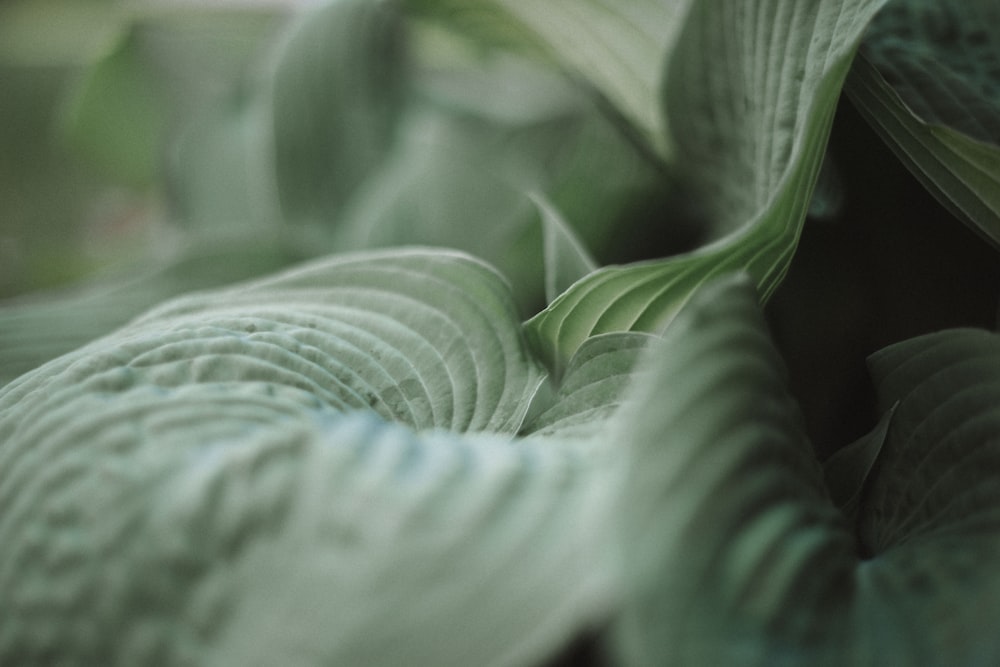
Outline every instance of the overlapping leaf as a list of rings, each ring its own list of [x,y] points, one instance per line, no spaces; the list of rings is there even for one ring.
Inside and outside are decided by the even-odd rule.
[[[1000,607],[1000,573],[994,559],[1000,544],[1000,498],[993,474],[1000,461],[997,384],[1000,373],[1000,338],[982,331],[945,332],[892,347],[871,360],[883,408],[897,406],[876,466],[860,495],[857,534],[830,501],[784,382],[782,365],[770,341],[753,292],[745,282],[724,281],[698,294],[645,359],[643,380],[625,407],[616,440],[628,442],[634,457],[622,504],[624,569],[629,592],[619,632],[619,649],[626,664],[993,664],[1000,655],[992,620]]]
[[[637,369],[636,364],[646,346],[655,339],[654,335],[635,332],[616,332],[593,337],[585,342],[574,357],[559,382],[556,394],[545,408],[525,425],[523,433],[568,438],[591,438],[599,430],[611,424],[614,416],[624,401],[626,393],[642,369]]]
[[[143,664],[280,662],[284,664],[535,664],[607,614],[614,586],[604,534],[615,467],[593,453],[536,440],[510,442],[541,376],[527,355],[507,286],[492,270],[465,255],[411,249],[340,257],[220,292],[192,295],[163,305],[118,332],[26,375],[0,391],[0,596],[5,604],[0,661],[24,665],[40,656],[66,664]]]
[[[771,0],[735,3],[719,1],[696,3],[688,15],[666,72],[663,105],[675,138],[676,156],[693,207],[702,215],[707,231],[723,239],[691,254],[654,262],[602,269],[576,284],[529,323],[535,344],[548,364],[559,370],[588,336],[608,331],[654,330],[669,320],[698,284],[726,272],[742,268],[752,275],[763,298],[767,298],[783,277],[795,247],[821,163],[836,102],[862,31],[883,0],[828,0],[812,3]]]
[[[855,104],[908,168],[949,210],[994,244],[1000,244],[1000,138],[1000,37],[990,28],[1000,22],[1000,7],[988,0],[928,2],[921,0],[893,0],[875,19],[845,88]]]

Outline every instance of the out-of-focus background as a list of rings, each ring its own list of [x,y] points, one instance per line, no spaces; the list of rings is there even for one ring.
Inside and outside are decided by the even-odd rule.
[[[96,274],[128,269],[169,241],[169,226],[164,226],[162,167],[169,134],[223,94],[223,90],[264,47],[296,3],[289,0],[149,0],[125,2],[113,0],[0,0],[0,299],[56,287]]]

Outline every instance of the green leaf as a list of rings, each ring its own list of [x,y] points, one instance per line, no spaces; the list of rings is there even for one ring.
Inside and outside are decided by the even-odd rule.
[[[508,285],[492,269],[457,252],[399,249],[377,253],[337,256],[250,283],[219,291],[185,296],[159,306],[115,334],[49,364],[9,385],[15,393],[32,387],[82,383],[82,378],[61,378],[59,369],[70,369],[75,358],[100,358],[90,364],[93,373],[107,363],[110,373],[118,368],[118,345],[131,339],[130,354],[142,358],[140,375],[152,383],[175,383],[236,379],[285,382],[315,394],[324,403],[340,409],[372,408],[385,418],[400,421],[417,429],[484,430],[515,433],[522,423],[526,406],[543,376],[526,352]]]
[[[832,500],[849,518],[855,519],[866,488],[866,484],[879,457],[894,413],[894,408],[890,408],[871,432],[839,450],[824,462],[824,478]]]
[[[994,245],[1000,245],[1000,147],[995,139],[985,142],[950,126],[924,120],[913,112],[875,66],[862,54],[857,58],[847,83],[846,90],[852,101],[894,152],[916,177],[947,209]],[[993,120],[1000,123],[1000,115],[995,115]],[[968,124],[955,122],[957,127]]]
[[[303,12],[291,29],[278,58],[271,95],[274,142],[274,164],[281,204],[286,219],[300,224],[333,221],[345,201],[385,156],[393,141],[393,130],[401,109],[402,91],[406,78],[405,54],[406,36],[403,23],[392,2],[365,0],[334,0]]]
[[[522,433],[569,438],[594,437],[595,431],[609,426],[625,398],[625,393],[642,371],[635,367],[640,354],[655,337],[649,334],[630,332],[619,332],[597,336],[587,340],[573,358],[560,382],[556,393],[547,407],[525,425]]]
[[[686,196],[703,217],[706,230],[721,240],[692,253],[668,259],[601,269],[576,284],[528,324],[540,356],[558,372],[586,338],[603,332],[627,330],[656,330],[669,321],[697,286],[730,270],[745,270],[754,278],[763,299],[768,297],[781,281],[795,248],[821,164],[840,89],[865,26],[882,0],[833,0],[805,3],[784,0],[734,3],[715,1],[696,3],[688,15],[666,74],[663,105],[673,131]]]
[[[643,136],[644,142],[665,155],[670,153],[669,136],[658,100],[664,62],[676,38],[690,1],[635,0],[625,3],[608,0],[550,0],[542,4],[531,0],[494,0],[472,4],[454,0],[406,0],[410,8],[434,18],[448,21],[459,30],[480,40],[540,56],[551,61],[571,75],[594,87]]]
[[[303,258],[304,253],[290,240],[272,232],[240,230],[235,235],[194,235],[160,257],[147,258],[147,266],[142,269],[131,268],[113,276],[97,278],[76,284],[72,289],[56,292],[42,292],[27,298],[5,302],[0,309],[0,386],[44,363],[111,332],[158,302],[194,290],[212,288],[277,270]]]
[[[620,505],[622,570],[626,585],[623,615],[616,629],[623,664],[797,665],[802,664],[994,664],[1000,657],[993,620],[1000,609],[1000,579],[994,562],[1000,547],[1000,491],[993,472],[1000,467],[1000,381],[1000,336],[982,331],[946,331],[896,345],[871,357],[871,365],[884,411],[898,404],[858,507],[859,544],[828,496],[784,380],[784,370],[746,279],[715,282],[695,295],[663,337],[639,362],[645,371],[623,407],[612,441],[629,443],[631,456]]]
[[[541,195],[532,193],[531,198],[538,209],[542,224],[546,299],[550,302],[579,279],[589,274],[597,268],[597,264],[573,229],[563,218],[557,209]]]
[[[837,649],[838,627],[814,616],[845,616],[853,545],[842,519],[827,498],[818,465],[805,438],[797,409],[785,386],[783,365],[771,342],[750,281],[740,276],[722,279],[697,292],[659,342],[639,362],[645,370],[623,410],[614,441],[627,443],[631,455],[620,508],[623,568],[627,595],[618,634],[625,665],[682,664],[837,664],[835,660],[821,660],[821,651]]]
[[[427,64],[417,77],[421,101],[412,105],[397,127],[398,139],[385,163],[365,181],[352,198],[325,243],[340,250],[415,244],[456,248],[483,258],[509,278],[524,316],[538,311],[545,303],[544,247],[537,208],[529,199],[532,192],[547,199],[572,223],[573,231],[587,247],[602,251],[632,224],[628,209],[637,199],[663,190],[659,171],[634,148],[600,112],[561,77],[527,60],[505,56],[443,65]]]
[[[281,664],[424,665],[537,664],[608,612],[613,584],[604,538],[610,483],[597,466],[566,448],[517,445],[494,435],[419,434],[365,414],[336,415],[303,390],[247,380],[162,386],[94,383],[67,402],[33,401],[32,424],[4,440],[0,478],[0,532],[6,545],[0,557],[0,593],[6,601],[0,660],[25,665],[41,653],[64,664]],[[0,409],[0,429],[9,430],[12,411]],[[102,603],[95,606],[92,589],[100,586]]]
[[[287,664],[426,665],[536,664],[608,615],[615,585],[605,537],[615,470],[609,457],[537,438],[510,441],[541,374],[526,355],[508,288],[495,272],[474,259],[454,253],[406,249],[334,258],[227,290],[193,295],[163,305],[117,332],[0,388],[0,598],[5,601],[0,663],[27,664],[39,655],[64,664]],[[496,431],[492,433],[444,433],[439,429]],[[386,424],[374,412],[409,424]]]
[[[1000,20],[1000,6],[991,0],[891,0],[875,18],[866,34],[861,50],[867,62],[876,69],[906,109],[923,124],[949,128],[978,142],[996,145],[1000,144],[1000,36],[993,29]]]

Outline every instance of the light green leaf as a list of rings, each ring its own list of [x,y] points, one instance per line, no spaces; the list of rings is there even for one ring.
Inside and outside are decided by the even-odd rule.
[[[577,280],[589,274],[597,268],[597,264],[575,232],[563,218],[557,209],[540,194],[535,193],[529,196],[540,212],[542,226],[546,299],[550,302]]]
[[[541,56],[554,62],[568,73],[594,87],[643,136],[643,141],[664,155],[670,155],[669,134],[659,107],[659,92],[664,61],[675,40],[691,0],[635,0],[625,3],[608,0],[552,0],[542,3],[531,0],[493,0],[469,4],[460,0],[407,0],[407,5],[414,10],[451,23],[460,31],[486,42]]]
[[[626,599],[618,633],[619,651],[626,665],[683,664],[739,665],[994,664],[1000,656],[993,620],[1000,609],[1000,577],[994,561],[1000,548],[1000,491],[993,476],[1000,463],[996,435],[1000,430],[1000,337],[983,331],[949,331],[893,346],[870,360],[884,410],[899,403],[859,507],[859,543],[827,494],[784,380],[784,370],[747,280],[722,280],[700,291],[640,362],[645,371],[619,416],[615,441],[628,443],[632,456],[620,507]]]
[[[846,90],[852,101],[894,152],[924,186],[950,211],[995,245],[1000,244],[1000,147],[996,138],[987,143],[954,127],[923,120],[913,112],[867,57],[862,54],[857,58],[847,83]],[[1000,111],[993,109],[993,122],[1000,123]],[[956,126],[967,125],[956,121]]]
[[[293,240],[271,232],[241,230],[234,236],[193,235],[160,257],[148,258],[144,269],[131,268],[110,276],[96,278],[62,291],[38,293],[29,297],[5,302],[0,309],[0,386],[58,356],[69,352],[121,326],[154,304],[193,290],[212,288],[278,270],[303,259],[305,255]]]
[[[170,664],[535,665],[608,615],[616,590],[606,537],[615,467],[606,455],[539,439],[510,441],[541,374],[526,356],[508,288],[492,270],[462,254],[410,249],[335,258],[225,291],[193,295],[161,306],[118,332],[37,370],[0,390],[0,598],[5,601],[0,663],[26,664],[40,654],[61,664],[148,665]],[[462,435],[383,422],[374,412],[423,428],[497,431]]]
[[[841,516],[827,499],[819,467],[802,432],[801,420],[785,386],[782,363],[769,338],[753,289],[746,277],[722,279],[699,291],[640,362],[645,372],[622,411],[615,441],[626,443],[632,456],[620,508],[623,564],[628,595],[618,633],[625,665],[685,664],[712,665],[839,664],[822,658],[822,651],[836,649],[842,628],[816,615],[847,621],[845,605],[854,546]]]
[[[101,358],[110,371],[117,370],[117,350],[124,340],[132,341],[129,353],[140,358],[138,376],[151,384],[173,384],[233,379],[285,382],[315,394],[322,402],[339,409],[371,408],[384,417],[418,428],[516,432],[542,375],[527,354],[509,289],[503,279],[487,266],[458,253],[413,249],[338,256],[222,291],[179,297],[134,320],[126,329],[61,358],[10,384],[14,393],[36,387],[80,383],[83,378],[61,379],[57,369],[69,369],[77,358]]]
[[[278,57],[271,95],[274,139],[274,160],[281,205],[287,219],[298,224],[334,221],[345,200],[383,159],[392,143],[393,130],[402,106],[402,91],[406,76],[405,57],[406,35],[402,21],[392,2],[365,0],[332,0],[305,11],[297,18]]]
[[[576,284],[528,324],[540,354],[558,372],[587,337],[603,332],[627,330],[656,330],[669,321],[694,288],[713,277],[737,269],[749,271],[764,299],[778,286],[793,253],[820,168],[838,95],[864,28],[883,0],[828,0],[806,3],[784,0],[733,3],[714,1],[696,3],[689,13],[666,74],[663,103],[677,147],[676,157],[691,206],[702,215],[706,229],[721,240],[687,255],[650,262],[601,269]]]
[[[569,438],[594,437],[595,432],[611,424],[614,416],[625,399],[625,394],[642,370],[635,367],[640,354],[655,337],[649,334],[630,332],[618,332],[593,337],[585,342],[572,360],[558,386],[558,390],[548,406],[526,424],[522,433]]]

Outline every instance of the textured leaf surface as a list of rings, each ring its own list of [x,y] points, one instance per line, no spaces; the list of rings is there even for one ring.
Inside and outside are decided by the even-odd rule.
[[[603,541],[608,488],[591,464],[564,448],[518,446],[496,436],[418,435],[365,414],[338,415],[301,390],[255,382],[170,387],[135,386],[83,394],[51,411],[44,422],[4,440],[0,478],[0,533],[6,546],[0,559],[0,593],[6,603],[0,657],[9,664],[126,665],[211,664],[534,665],[607,611],[610,583]]]
[[[971,135],[955,128],[969,126],[969,118],[956,112],[964,121],[954,121],[954,125],[941,125],[918,116],[907,105],[897,91],[865,55],[861,53],[856,61],[845,88],[851,99],[894,152],[933,195],[954,214],[995,245],[1000,245],[1000,149],[997,138],[986,141],[976,138],[984,133],[981,129],[969,128]],[[1000,124],[1000,110],[992,108],[978,111],[976,118],[992,118],[994,124]]]
[[[537,439],[510,441],[541,375],[527,356],[507,286],[491,269],[461,254],[411,249],[340,257],[227,290],[194,295],[167,303],[106,338],[40,368],[0,390],[0,600],[4,600],[0,661],[6,664],[372,664],[534,665],[607,614],[614,586],[605,537],[614,466],[596,453]],[[443,433],[440,428],[493,433]]]
[[[784,372],[747,282],[728,280],[699,292],[642,362],[645,373],[623,410],[616,441],[628,442],[633,455],[621,507],[622,557],[628,592],[618,638],[624,664],[796,665],[801,664],[993,664],[1000,656],[993,620],[1000,605],[1000,574],[995,557],[1000,547],[1000,492],[993,476],[998,467],[1000,337],[982,331],[951,331],[900,344],[874,356],[871,363],[883,409],[895,408],[881,453],[860,500],[857,535],[829,499],[784,382]]]
[[[5,303],[0,309],[0,386],[44,363],[107,334],[157,303],[192,290],[213,288],[280,269],[302,259],[303,254],[286,239],[272,233],[256,233],[214,238],[199,235],[176,248],[164,258],[151,261],[144,268],[111,279],[98,279],[62,293],[44,293],[35,297]]]
[[[875,18],[865,36],[862,49],[867,61],[876,68],[903,104],[914,116],[927,125],[948,127],[977,141],[995,145],[1000,144],[1000,34],[995,30],[1000,21],[1000,6],[991,0],[891,0]]]
[[[783,277],[795,247],[821,165],[831,121],[842,84],[863,30],[883,0],[828,0],[806,3],[789,0],[766,0],[736,3],[714,0],[693,5],[671,57],[663,92],[663,110],[671,126],[689,199],[704,220],[705,229],[722,240],[693,253],[660,261],[602,269],[581,280],[529,323],[535,344],[548,365],[560,370],[587,336],[609,331],[657,329],[670,319],[698,284],[738,268],[751,274],[766,299]]]
[[[633,332],[618,332],[593,337],[583,344],[568,366],[550,406],[524,426],[525,433],[566,437],[591,437],[596,430],[610,425],[636,375],[642,372],[635,367],[643,350],[655,337],[649,334]]]
[[[70,374],[76,359],[89,358],[88,372],[119,370],[119,347],[127,342],[134,359],[124,362],[155,385],[235,379],[283,382],[312,392],[333,408],[371,408],[383,416],[419,428],[516,432],[523,417],[524,407],[542,376],[527,354],[507,284],[492,269],[462,254],[413,249],[340,256],[227,290],[186,296],[158,307],[113,336],[64,357],[13,383],[8,389],[14,396],[62,383],[79,385],[84,377]]]

